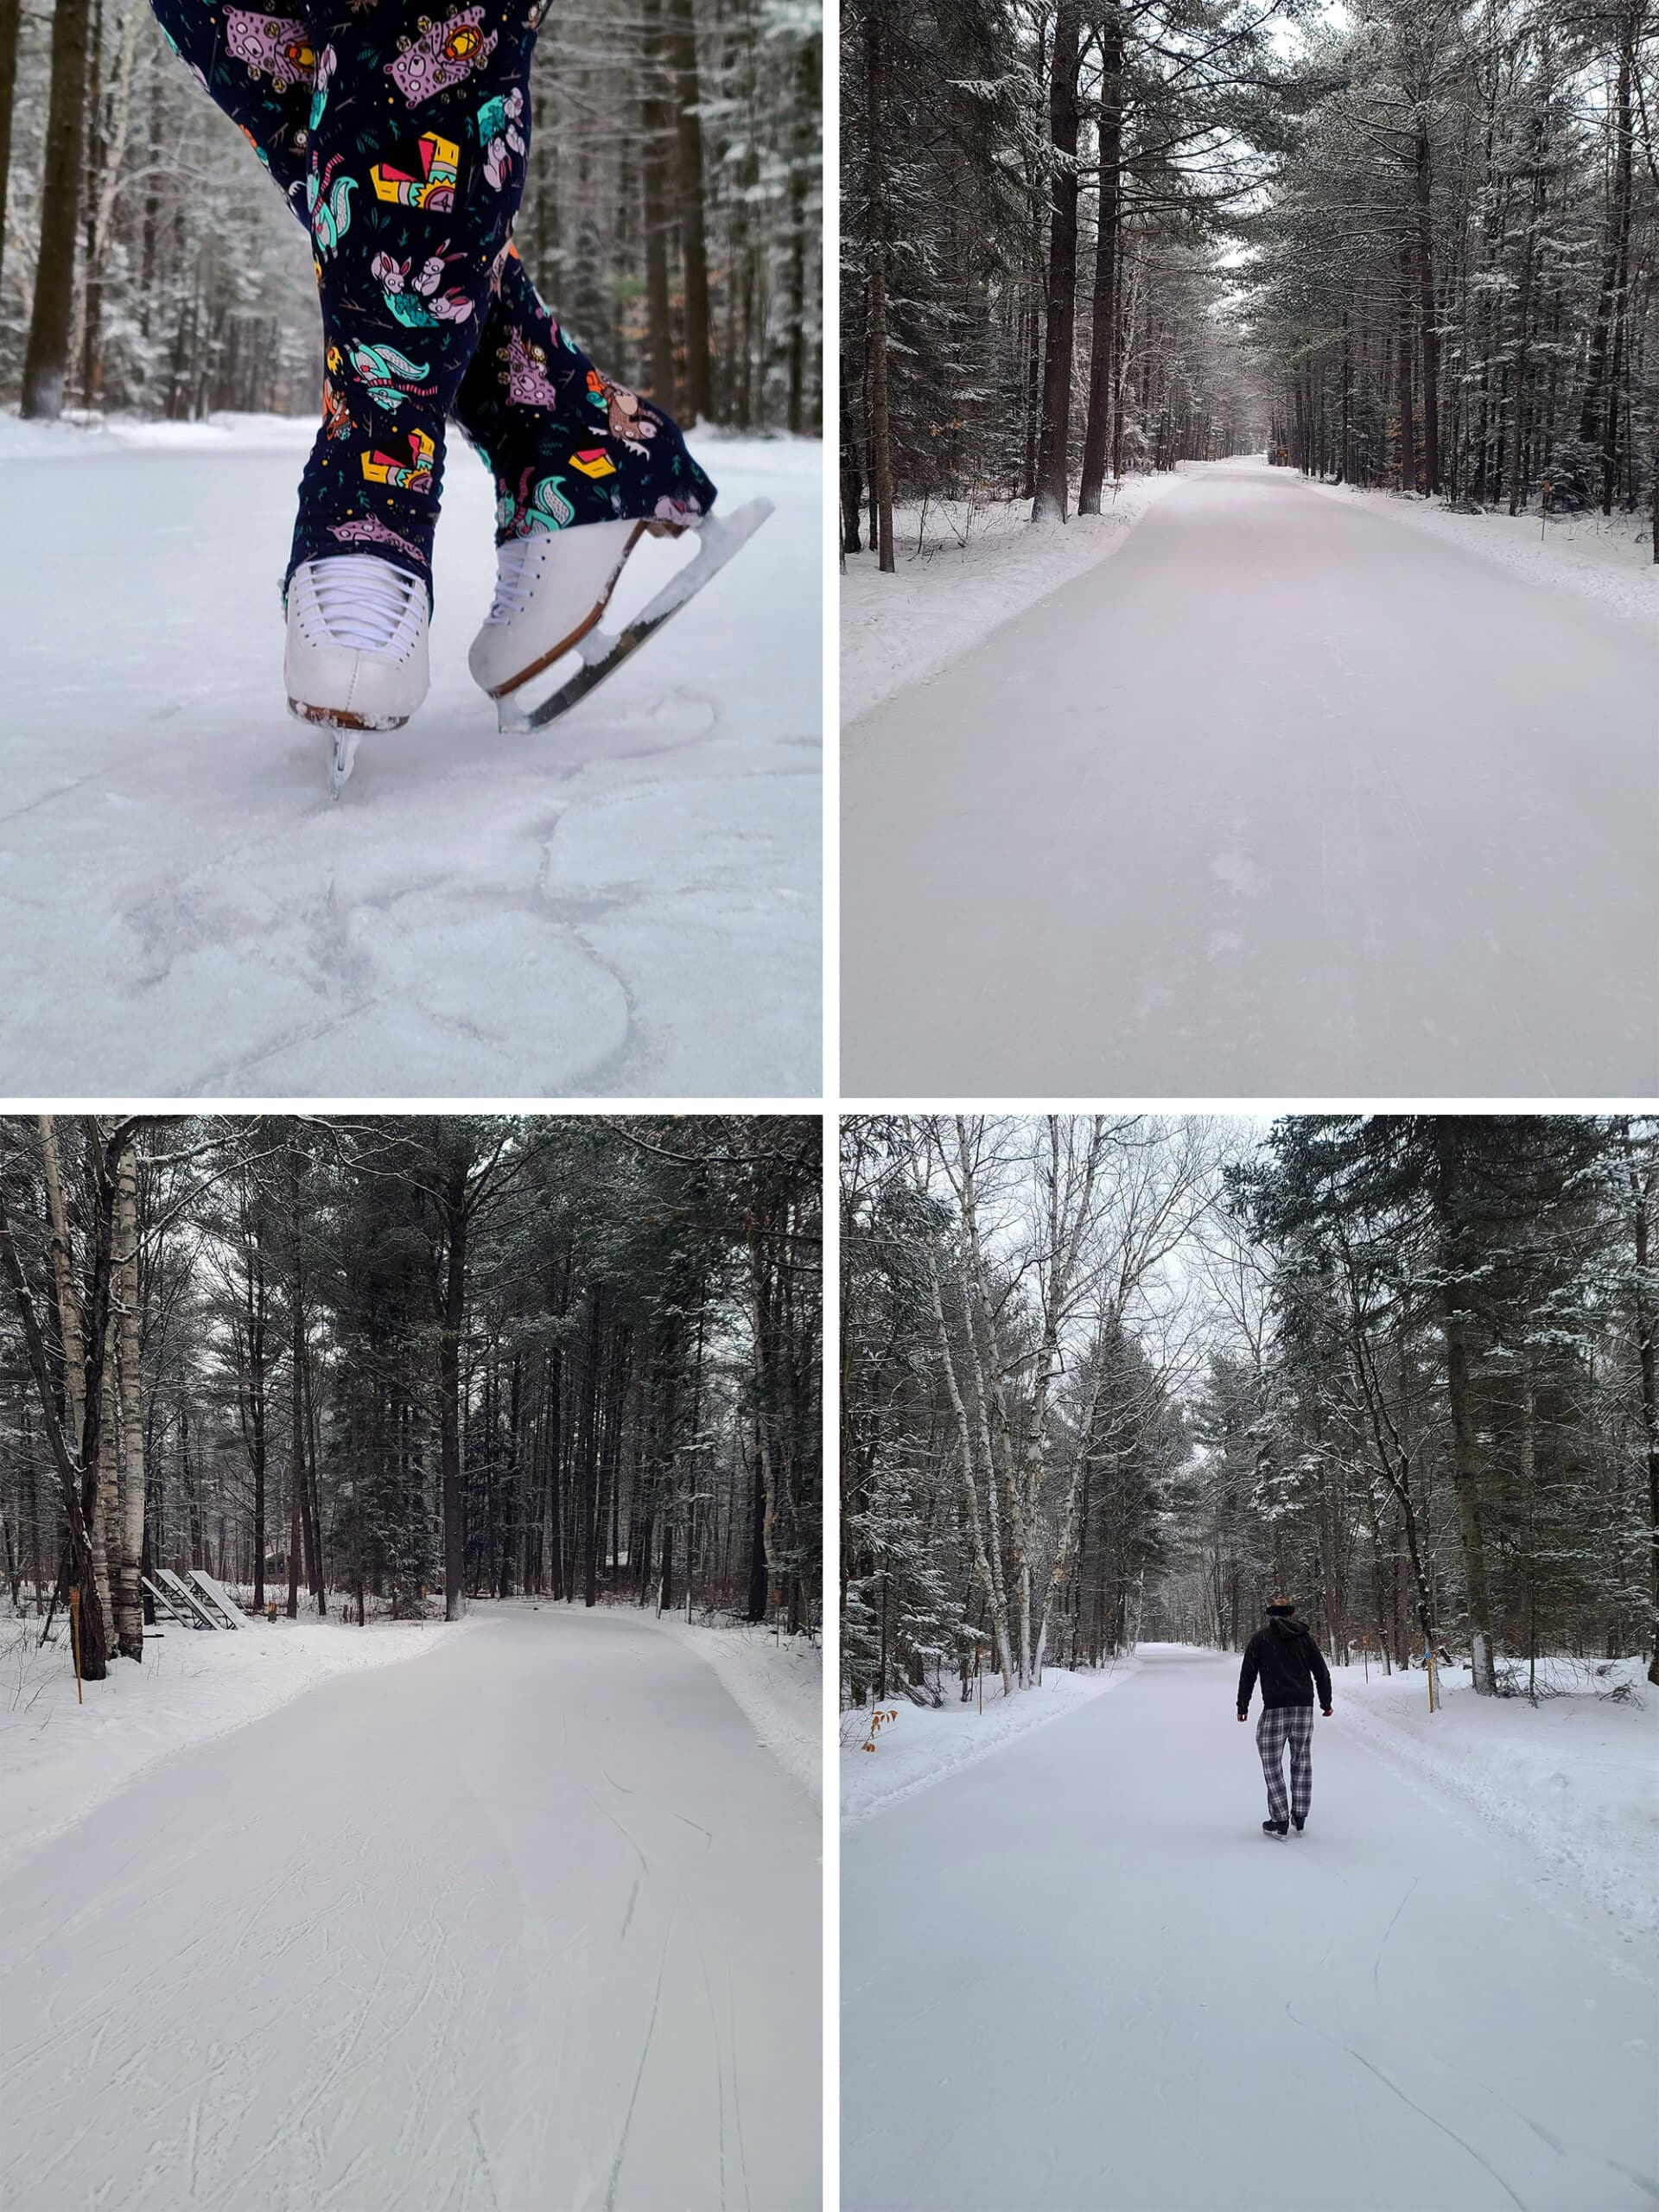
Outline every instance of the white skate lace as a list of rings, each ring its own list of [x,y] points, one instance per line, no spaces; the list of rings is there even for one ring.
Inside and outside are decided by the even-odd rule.
[[[498,549],[498,576],[494,599],[486,620],[486,625],[498,625],[511,621],[526,610],[532,576],[527,574],[532,552],[539,550],[535,535],[510,539]]]
[[[321,622],[334,642],[354,650],[403,653],[416,637],[425,606],[424,589],[419,580],[374,555],[347,555],[323,557],[308,564],[312,594]]]

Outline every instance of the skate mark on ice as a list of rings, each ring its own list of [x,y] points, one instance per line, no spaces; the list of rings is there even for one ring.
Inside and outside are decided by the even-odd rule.
[[[487,2154],[479,2126],[476,2107],[469,2110],[468,2121],[470,2129],[477,2146],[486,2183],[488,2188],[490,2204],[499,2211],[499,2200],[495,2189]]]
[[[1417,1884],[1417,1878],[1414,1877],[1395,1910],[1382,1937],[1373,1965],[1373,1980],[1374,1994],[1378,1994],[1378,1971],[1382,1956],[1389,1937]]]
[[[668,1950],[671,1940],[677,1904],[677,1897],[664,1938],[650,2019],[647,2025],[636,2075],[609,2174],[605,2201],[605,2212],[614,2212],[616,2193],[636,2106],[658,2016]]]
[[[1491,2176],[1521,2212],[1529,2212],[1529,2208],[1498,2171],[1466,2140],[1411,2098],[1385,2072],[1340,2037],[1333,2037],[1302,2020],[1294,2012],[1288,1999],[1285,2005],[1286,2016],[1304,2031],[1342,2049],[1386,2087],[1392,2094],[1464,2151]]]
[[[1626,2177],[1642,2190],[1650,2201],[1659,2203],[1659,2184],[1645,2174],[1617,2160],[1605,2159],[1603,2163]]]
[[[694,1928],[715,2057],[718,2099],[717,2143],[721,2205],[727,2204],[726,2098],[728,2061],[732,2064],[734,2095],[735,2099],[735,2052],[730,2046],[729,2036],[722,2043],[721,2024],[716,2010],[705,1947],[701,1931]]]
[[[637,1874],[630,1892],[619,1940],[626,1940],[632,1923],[640,1891],[642,1877]]]
[[[601,1802],[586,1783],[579,1784],[588,1799],[608,1822],[625,1838],[639,1861],[639,1870],[642,1876],[651,1872],[650,1863],[641,1847],[630,1831]]]

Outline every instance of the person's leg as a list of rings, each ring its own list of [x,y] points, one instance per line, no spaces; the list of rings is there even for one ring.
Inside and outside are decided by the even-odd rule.
[[[523,186],[524,133],[499,134],[503,117],[523,114],[541,0],[482,0],[408,29],[409,11],[397,0],[309,0],[308,20],[316,49],[315,90],[309,113],[306,193],[322,311],[327,372],[324,420],[303,477],[289,575],[305,563],[349,551],[377,550],[429,583],[431,548],[443,469],[444,423],[479,346]]]
[[[454,417],[493,472],[498,494],[498,542],[537,529],[620,518],[692,522],[712,508],[716,489],[689,454],[679,428],[661,408],[615,385],[574,345],[541,300],[516,253],[510,248],[491,296],[477,350],[454,397]],[[310,118],[315,104],[327,118],[333,82],[316,93],[318,47],[304,22],[231,8],[222,0],[151,0],[162,35],[217,104],[245,134],[302,225],[312,226],[307,195]],[[497,194],[521,178],[528,140],[526,99],[518,87],[480,101],[474,134],[480,191]],[[442,179],[411,175],[392,185],[406,206],[442,193]],[[340,420],[331,376],[324,410]]]
[[[304,196],[307,121],[311,100],[316,55],[308,29],[298,18],[257,15],[210,0],[151,0],[152,11],[168,43],[214,102],[242,131],[302,223],[307,219]]]
[[[498,543],[530,533],[598,521],[640,520],[691,524],[713,507],[716,488],[690,454],[678,426],[657,404],[615,385],[577,347],[540,299],[515,251],[510,250],[501,273],[497,313],[468,372],[455,410],[456,418],[492,470],[497,490]]]
[[[1311,1805],[1312,1770],[1311,1755],[1313,1725],[1313,1707],[1297,1707],[1289,1717],[1292,1724],[1288,1734],[1290,1775],[1290,1813],[1299,1826],[1306,1819]]]
[[[1283,1770],[1283,1758],[1287,1732],[1285,1711],[1264,1707],[1258,1719],[1256,1739],[1267,1789],[1270,1819],[1280,1825],[1287,1822],[1288,1812]]]

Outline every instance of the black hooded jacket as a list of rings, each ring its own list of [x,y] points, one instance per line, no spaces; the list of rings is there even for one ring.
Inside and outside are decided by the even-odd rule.
[[[1274,1615],[1249,1641],[1243,1656],[1237,1695],[1237,1711],[1246,1714],[1259,1675],[1265,1709],[1313,1706],[1316,1684],[1320,1706],[1328,1709],[1332,1701],[1332,1687],[1327,1668],[1306,1623],[1293,1618]]]

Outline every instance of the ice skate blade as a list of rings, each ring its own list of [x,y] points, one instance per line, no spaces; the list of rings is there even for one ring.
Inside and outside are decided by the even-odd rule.
[[[353,771],[360,733],[337,728],[334,731],[330,776],[330,799],[337,802]]]
[[[499,730],[520,734],[545,727],[588,696],[706,587],[774,512],[772,501],[757,498],[725,517],[711,517],[696,530],[697,552],[623,628],[613,632],[594,626],[570,649],[579,663],[566,681],[537,706],[522,703],[522,689],[496,699]]]

